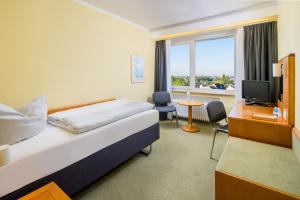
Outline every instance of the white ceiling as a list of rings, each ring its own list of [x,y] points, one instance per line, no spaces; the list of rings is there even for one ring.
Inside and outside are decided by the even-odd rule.
[[[233,12],[237,12],[252,8],[267,2],[264,0],[259,0],[253,1],[249,0],[81,0],[110,13],[146,28],[152,30],[187,22],[204,19],[216,16],[225,15]]]

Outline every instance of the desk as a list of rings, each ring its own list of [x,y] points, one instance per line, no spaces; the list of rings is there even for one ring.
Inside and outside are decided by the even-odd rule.
[[[255,105],[246,105],[242,99],[234,106],[233,110],[229,113],[228,117],[229,131],[229,136],[232,136],[247,139],[253,140],[266,143],[271,144],[287,147],[292,147],[292,125],[289,125],[287,121],[282,118],[278,118],[276,122],[272,121],[258,120],[252,118],[252,114],[273,114],[273,107],[267,107]]]
[[[188,125],[183,125],[182,124],[181,129],[187,132],[193,133],[198,132],[201,130],[196,126],[193,126],[192,123],[192,107],[195,106],[201,106],[205,104],[199,101],[179,101],[178,103],[179,105],[188,106]]]

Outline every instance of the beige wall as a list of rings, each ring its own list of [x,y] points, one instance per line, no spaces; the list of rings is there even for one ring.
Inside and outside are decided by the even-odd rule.
[[[154,42],[150,41],[148,32],[132,25],[96,11],[73,0],[0,0],[0,102],[13,106],[17,106],[41,94],[47,94],[50,107],[57,106],[109,97],[123,97],[144,100],[153,92],[154,62]],[[143,55],[145,60],[145,83],[131,84],[131,54]]]
[[[295,73],[296,79],[296,125],[299,130],[300,126],[300,103],[299,105],[300,99],[300,2],[279,2],[279,16],[278,27],[279,47],[278,45],[279,51],[279,59],[291,53],[295,53],[296,57],[296,75]]]

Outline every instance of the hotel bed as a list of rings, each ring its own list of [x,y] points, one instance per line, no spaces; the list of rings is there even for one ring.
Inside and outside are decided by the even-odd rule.
[[[70,197],[77,192],[136,154],[159,138],[159,133],[158,114],[156,110],[148,109],[92,130],[79,134],[74,134],[61,128],[50,125],[39,134],[31,138],[11,146],[10,150],[11,154],[11,160],[9,164],[0,168],[0,175],[1,179],[0,186],[0,200],[16,199],[52,181],[59,185]]]

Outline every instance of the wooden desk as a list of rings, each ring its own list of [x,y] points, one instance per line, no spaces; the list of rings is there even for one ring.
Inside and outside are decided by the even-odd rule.
[[[229,131],[230,136],[238,137],[262,142],[287,147],[291,147],[292,139],[292,128],[295,123],[295,54],[291,54],[279,60],[278,63],[282,64],[283,76],[283,97],[281,102],[278,102],[278,105],[285,114],[285,120],[281,118],[274,122],[262,120],[252,119],[252,113],[261,114],[272,114],[273,107],[250,106],[246,106],[243,101],[238,102],[234,107],[231,113],[228,115]],[[221,200],[258,199],[269,200],[277,199],[286,200],[299,199],[299,197],[293,197],[286,193],[246,179],[241,178],[229,173],[224,173],[216,171],[215,175],[216,193],[216,199]],[[278,166],[270,166],[274,168]],[[295,128],[294,132],[297,135]]]
[[[254,114],[273,114],[273,107],[268,107],[253,105],[245,105],[243,99],[234,106],[233,110],[229,113],[228,117],[229,131],[229,136],[231,136],[243,138],[271,144],[287,147],[292,147],[292,125],[289,125],[287,121],[282,118],[278,118],[278,120],[274,122],[275,121],[269,121],[253,119],[252,116]]]
[[[36,190],[21,198],[18,200],[72,200],[53,182],[50,183]]]
[[[198,132],[201,130],[196,126],[192,125],[192,107],[195,106],[201,106],[205,104],[199,101],[179,101],[178,103],[179,105],[188,106],[188,123],[187,125],[183,125],[182,124],[181,129],[187,132],[193,133]]]

